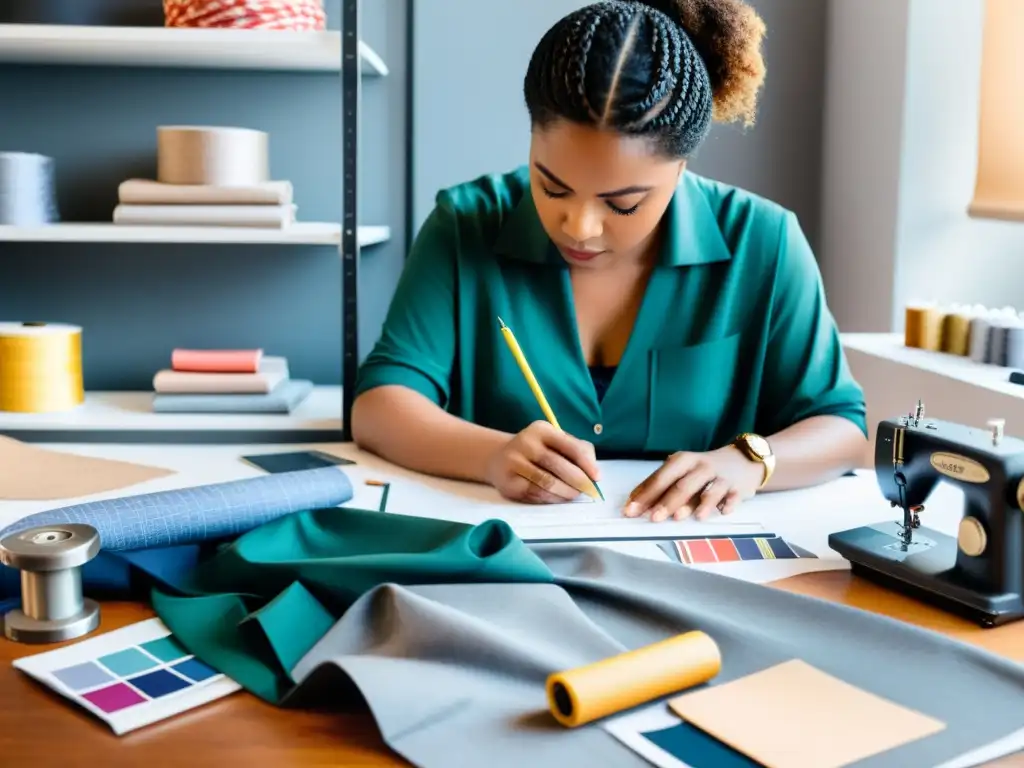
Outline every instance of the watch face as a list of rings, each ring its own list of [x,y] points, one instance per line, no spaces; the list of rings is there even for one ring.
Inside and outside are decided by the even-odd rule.
[[[771,449],[766,439],[758,435],[750,434],[746,434],[743,438],[747,445],[754,454],[760,458],[763,459],[771,455]]]

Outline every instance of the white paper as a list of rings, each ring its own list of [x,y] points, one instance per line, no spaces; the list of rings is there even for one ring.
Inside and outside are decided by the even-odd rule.
[[[696,535],[714,525],[714,535],[724,535],[728,532],[755,532],[763,529],[758,522],[744,521],[733,527],[731,519],[716,515],[704,521],[688,520],[652,524],[648,518],[625,518],[622,513],[628,496],[636,486],[660,466],[659,462],[627,461],[609,461],[601,463],[600,487],[605,501],[594,501],[582,495],[577,501],[560,504],[525,504],[504,499],[493,486],[435,478],[402,470],[361,452],[358,457],[350,455],[358,464],[343,468],[353,482],[354,497],[343,506],[377,510],[381,500],[382,488],[365,484],[369,480],[390,483],[386,512],[478,524],[489,519],[500,519],[509,523],[521,535],[550,527],[551,535],[559,537],[568,530],[573,535],[592,537],[627,538],[642,535]]]
[[[145,621],[95,636],[59,649],[16,659],[13,666],[82,707],[108,724],[115,734],[120,735],[165,719],[239,691],[241,686],[219,672],[199,681],[190,679],[189,674],[196,674],[189,664],[196,664],[190,653],[182,652],[175,658],[162,659],[139,646],[171,636],[170,631],[158,618]],[[89,699],[113,688],[134,698],[136,702],[109,713]],[[153,674],[173,680],[181,689],[162,695],[155,695]],[[132,654],[120,665],[99,660],[120,652]],[[132,659],[144,659],[147,668],[127,667]]]
[[[665,751],[643,736],[643,733],[670,728],[681,724],[682,720],[673,714],[664,703],[642,709],[635,712],[605,721],[601,726],[619,741],[658,768],[692,768],[689,764]]]

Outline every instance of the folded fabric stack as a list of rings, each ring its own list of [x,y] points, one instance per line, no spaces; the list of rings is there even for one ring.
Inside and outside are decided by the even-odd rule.
[[[170,368],[159,371],[154,378],[153,410],[157,412],[194,413],[290,413],[307,398],[314,386],[310,380],[291,380],[286,358],[265,356],[261,350],[210,350],[174,349]]]
[[[119,205],[114,209],[113,220],[115,224],[169,226],[206,226],[280,228],[288,227],[295,221],[297,206],[292,203],[293,191],[291,183],[286,181],[269,181],[240,186],[191,185],[163,183],[144,179],[129,179],[119,185]]]
[[[119,204],[113,212],[113,223],[130,225],[285,228],[295,222],[297,208],[293,202],[293,190],[291,182],[272,179],[270,174],[269,135],[264,131],[244,127],[175,125],[157,127],[157,171],[155,180],[130,178],[119,185]]]

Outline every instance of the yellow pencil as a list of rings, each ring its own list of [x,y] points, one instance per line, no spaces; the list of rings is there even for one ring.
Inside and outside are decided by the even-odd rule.
[[[534,395],[547,421],[553,426],[561,431],[561,428],[522,350],[510,328],[498,317],[501,331],[522,373]],[[594,499],[604,500],[604,496],[596,482],[590,481],[591,487],[576,489]]]

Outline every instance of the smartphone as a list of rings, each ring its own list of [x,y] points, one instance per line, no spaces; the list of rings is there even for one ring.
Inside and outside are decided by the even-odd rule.
[[[323,452],[322,451],[302,451],[242,456],[242,460],[268,473],[281,473],[314,469],[330,466],[352,465],[356,462]]]

